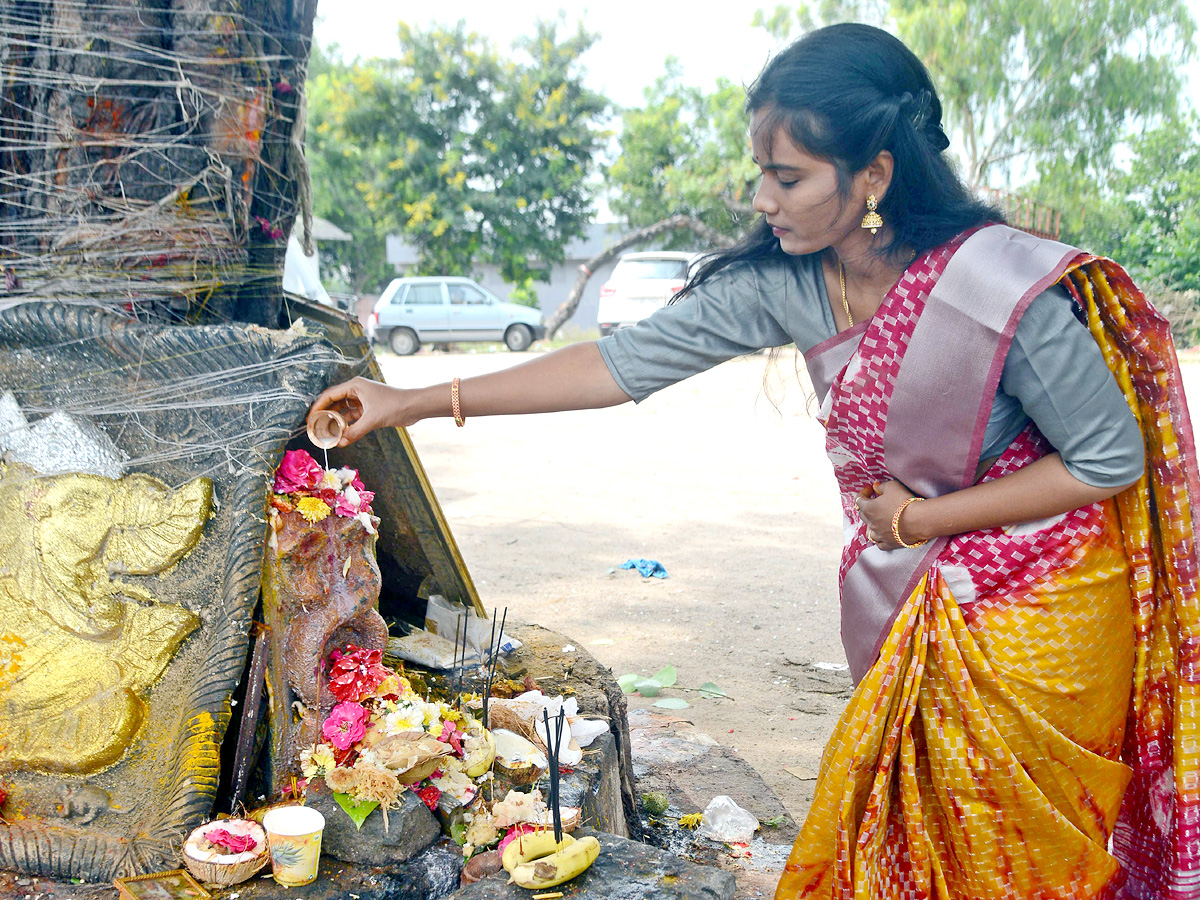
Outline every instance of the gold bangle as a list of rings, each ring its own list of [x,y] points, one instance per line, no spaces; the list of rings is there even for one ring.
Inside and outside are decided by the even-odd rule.
[[[462,415],[460,401],[460,379],[456,377],[452,379],[451,388],[451,400],[453,417],[457,427],[463,427],[465,424],[465,419]]]
[[[916,502],[923,500],[924,498],[914,496],[909,498],[900,505],[894,513],[891,525],[891,533],[896,543],[905,548],[912,549],[922,546],[928,542],[928,538],[917,543],[907,543],[901,536],[899,530],[900,519],[903,513],[908,506]]]

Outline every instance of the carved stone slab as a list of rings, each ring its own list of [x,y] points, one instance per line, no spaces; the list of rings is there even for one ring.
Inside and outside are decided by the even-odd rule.
[[[0,781],[9,794],[0,826],[0,868],[95,881],[175,867],[183,834],[210,814],[219,784],[221,742],[231,715],[230,698],[245,665],[248,629],[259,592],[269,478],[288,440],[300,430],[311,398],[332,379],[341,359],[331,345],[301,331],[274,332],[245,326],[171,327],[142,325],[95,309],[54,304],[29,304],[0,311],[0,391],[15,400],[0,417],[0,442],[9,450],[0,485]]]

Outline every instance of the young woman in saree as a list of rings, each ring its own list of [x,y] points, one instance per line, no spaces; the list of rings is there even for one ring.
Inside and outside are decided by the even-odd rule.
[[[740,245],[711,257],[674,303],[633,328],[487,376],[407,391],[356,378],[323,393],[313,409],[341,408],[350,422],[344,443],[382,426],[407,426],[425,417],[511,414],[602,407],[638,399],[738,354],[794,343],[806,359],[844,508],[845,544],[840,570],[842,636],[857,687],[825,753],[813,804],[779,884],[778,898],[1200,898],[1200,695],[1200,616],[1191,498],[1199,496],[1191,429],[1168,327],[1115,263],[996,224],[999,214],[972,198],[946,160],[939,99],[923,65],[895,38],[867,26],[842,24],[811,33],[772,60],[748,92],[751,145],[763,177],[753,205],[762,216]]]

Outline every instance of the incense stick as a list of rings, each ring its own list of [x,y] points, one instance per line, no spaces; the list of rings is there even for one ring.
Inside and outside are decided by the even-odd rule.
[[[483,706],[482,711],[484,728],[489,727],[489,703],[499,655],[500,646],[503,642],[503,632],[507,614],[507,607],[505,607],[500,627],[500,635],[496,637],[496,615],[497,611],[493,608],[492,629],[492,634],[489,644],[489,652],[488,663],[483,695]]]
[[[562,842],[562,828],[560,802],[559,761],[563,723],[565,719],[565,711],[560,709],[555,718],[555,732],[552,738],[548,710],[543,708],[543,720],[546,731],[546,740],[550,782],[548,791],[549,797],[548,802],[551,809],[556,845]]]

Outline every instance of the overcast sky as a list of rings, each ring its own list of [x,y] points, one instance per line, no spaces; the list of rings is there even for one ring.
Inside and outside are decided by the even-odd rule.
[[[596,3],[558,2],[551,0],[452,0],[442,7],[438,4],[389,0],[319,0],[315,33],[320,44],[338,43],[347,56],[393,56],[398,50],[397,23],[402,20],[421,28],[464,19],[471,29],[486,35],[502,49],[508,49],[515,38],[528,33],[537,17],[555,17],[560,9],[566,12],[569,28],[580,20],[601,38],[583,58],[589,84],[620,106],[638,106],[643,102],[642,90],[661,74],[668,54],[680,58],[685,82],[709,90],[720,76],[745,85],[752,81],[776,45],[762,29],[750,27],[755,10],[775,7],[777,0],[732,0],[708,5],[701,13],[699,6],[658,0],[605,0]],[[1200,106],[1200,61],[1197,57],[1187,67],[1193,106]],[[1200,0],[1186,0],[1194,18],[1200,21]]]
[[[554,18],[560,8],[566,11],[569,29],[581,21],[601,38],[583,58],[590,86],[621,106],[641,106],[643,89],[661,74],[668,54],[680,58],[686,83],[709,89],[720,75],[748,85],[762,67],[775,44],[764,31],[750,27],[754,11],[775,4],[766,0],[732,0],[710,5],[701,13],[698,6],[655,0],[605,0],[593,4],[542,2],[534,0],[456,0],[445,3],[446,15],[430,12],[439,6],[426,2],[387,2],[383,0],[319,0],[315,36],[321,45],[340,44],[346,56],[394,56],[398,50],[396,25],[401,19],[416,27],[427,27],[434,21],[446,25],[463,18],[470,29],[488,36],[499,48],[508,49],[516,37],[530,32],[537,17]]]

